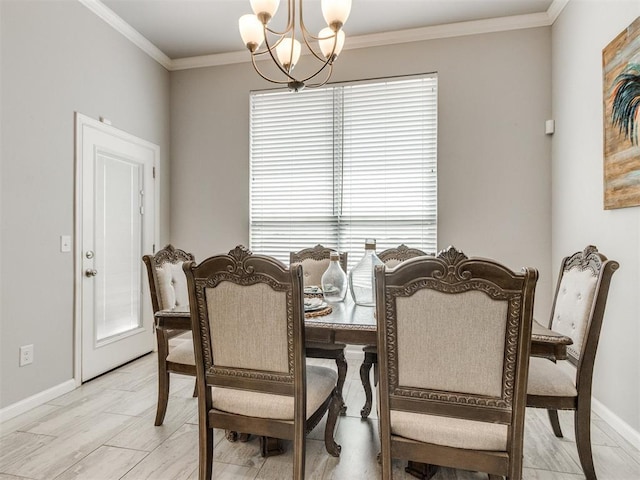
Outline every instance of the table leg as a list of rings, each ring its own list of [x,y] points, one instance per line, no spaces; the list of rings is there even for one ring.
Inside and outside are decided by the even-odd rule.
[[[251,435],[251,434],[246,433],[242,433],[230,430],[225,430],[225,437],[229,442],[233,443],[238,441],[242,442],[246,442],[250,439]]]
[[[337,388],[336,388],[339,395],[342,406],[340,410],[340,415],[346,415],[347,407],[344,401],[343,393],[343,387],[346,379],[347,369],[348,365],[343,351],[336,357],[336,362],[338,374]]]
[[[377,358],[377,354],[372,352],[365,352],[364,360],[360,369],[360,375],[366,399],[365,404],[361,410],[361,418],[366,419],[370,414],[372,406],[372,390],[370,380],[370,372],[373,365]]]
[[[283,441],[280,439],[271,437],[261,436],[260,439],[260,444],[261,456],[267,458],[265,457],[275,456],[283,454],[285,450],[284,448]]]
[[[422,480],[428,480],[432,478],[437,472],[439,468],[437,465],[433,465],[414,461],[409,461],[408,464],[404,471],[414,477],[418,478]]]

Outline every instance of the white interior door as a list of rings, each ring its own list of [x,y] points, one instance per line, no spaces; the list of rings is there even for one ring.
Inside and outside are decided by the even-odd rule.
[[[153,251],[155,240],[155,192],[154,169],[159,156],[159,147],[77,113],[76,124],[79,187],[77,225],[77,266],[76,271],[81,317],[78,322],[80,329],[81,380],[85,381],[151,351],[154,345],[153,320],[143,268],[142,255]]]

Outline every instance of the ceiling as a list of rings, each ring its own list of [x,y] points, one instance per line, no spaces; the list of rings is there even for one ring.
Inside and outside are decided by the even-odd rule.
[[[170,70],[247,61],[248,55],[239,35],[237,23],[240,16],[251,11],[249,0],[78,0]],[[347,38],[345,49],[469,34],[551,25],[568,0],[353,0],[351,14],[344,27]],[[310,31],[317,32],[325,26],[320,9],[320,0],[304,0],[305,22]],[[272,22],[273,28],[282,28],[286,15],[286,0],[280,0],[281,5]]]

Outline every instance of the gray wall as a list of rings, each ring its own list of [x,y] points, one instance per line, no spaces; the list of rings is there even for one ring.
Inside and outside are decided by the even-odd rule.
[[[607,256],[620,262],[621,267],[613,276],[594,374],[594,397],[605,406],[597,410],[600,415],[635,438],[636,447],[640,445],[640,207],[604,211],[603,206],[603,120],[602,49],[640,14],[640,3],[636,0],[606,2],[570,2],[552,28],[553,66],[553,114],[556,121],[556,132],[553,138],[552,237],[552,261],[557,266],[564,256],[593,243]],[[635,432],[628,431],[629,425]]]
[[[162,181],[161,187],[162,241],[168,239],[169,117],[169,73],[149,57],[77,1],[17,1],[1,0],[0,4],[1,76],[1,157],[0,216],[2,224],[0,243],[0,407],[4,407],[72,379],[73,372],[73,254],[59,252],[59,235],[74,233],[74,110],[95,118],[105,116],[116,127],[160,145]],[[19,345],[35,344],[35,360],[32,365],[18,368]]]
[[[494,257],[517,270],[525,265],[537,267],[541,274],[537,295],[537,310],[544,319],[548,316],[550,292],[556,276],[551,270],[550,189],[550,137],[544,135],[544,121],[551,117],[550,28],[533,29],[345,51],[337,61],[333,81],[341,81],[438,71],[439,83],[439,179],[438,243],[440,249],[452,244],[471,255]],[[260,79],[249,64],[242,64],[174,72],[171,77],[172,159],[171,239],[175,244],[194,252],[198,259],[230,249],[239,243],[248,244],[249,206],[249,91],[271,87]]]

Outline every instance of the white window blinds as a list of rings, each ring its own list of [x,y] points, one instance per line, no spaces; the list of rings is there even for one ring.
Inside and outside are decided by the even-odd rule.
[[[436,248],[437,203],[437,76],[422,76],[340,85],[294,93],[277,91],[252,93],[251,100],[250,163],[251,167],[250,206],[250,247],[254,252],[272,255],[288,264],[289,252],[319,244],[350,253],[351,266],[362,256],[365,238],[376,238],[378,251],[404,243],[433,253]]]

